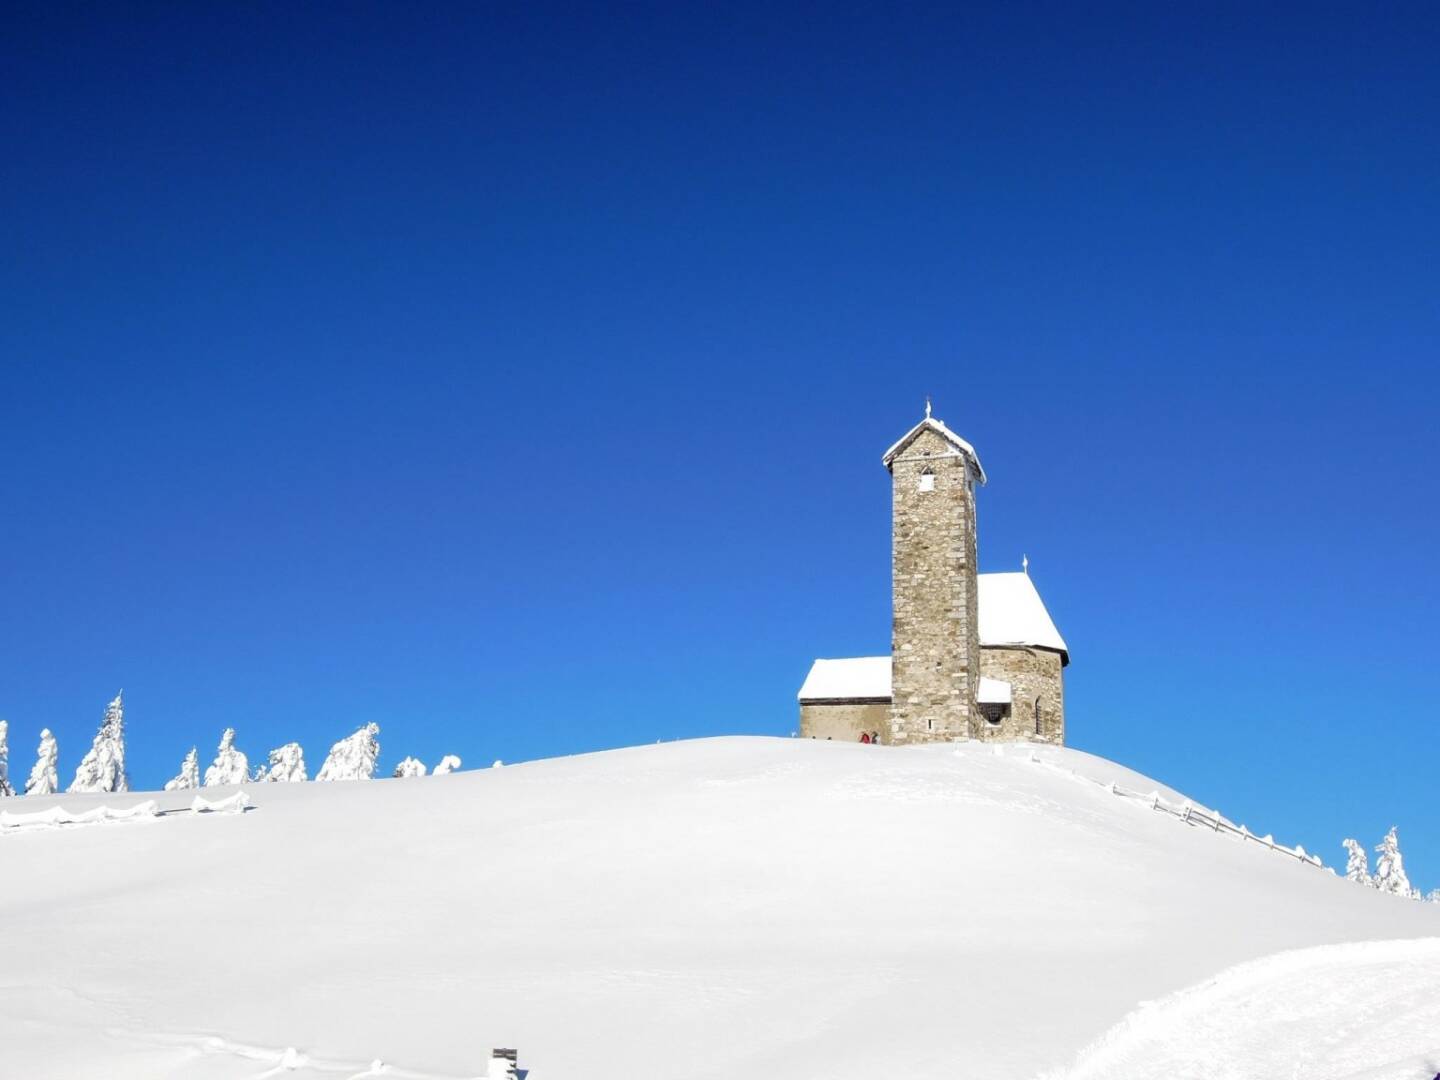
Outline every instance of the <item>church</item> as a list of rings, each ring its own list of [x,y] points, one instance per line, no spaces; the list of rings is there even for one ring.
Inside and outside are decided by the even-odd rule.
[[[932,415],[928,401],[925,416],[882,456],[892,481],[892,650],[889,656],[815,660],[799,692],[800,735],[809,738],[901,744],[965,739],[1040,742],[1063,745],[1065,738],[1063,668],[1069,664],[1069,652],[1029,575],[1027,562],[1021,572],[977,573],[976,491],[988,482],[975,449]]]

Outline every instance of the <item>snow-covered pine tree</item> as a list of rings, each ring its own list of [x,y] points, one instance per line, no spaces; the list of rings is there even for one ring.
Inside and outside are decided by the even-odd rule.
[[[378,740],[379,726],[372,722],[363,726],[350,736],[335,743],[315,779],[320,782],[356,780],[369,780],[373,778],[380,751]]]
[[[1343,845],[1348,855],[1345,875],[1346,879],[1359,884],[1372,887],[1376,884],[1369,873],[1368,856],[1363,847],[1354,838],[1348,838],[1343,841]]]
[[[248,759],[244,753],[233,747],[235,732],[233,728],[226,728],[223,733],[214,761],[207,769],[204,776],[204,786],[209,787],[232,784],[242,784],[248,780]]]
[[[25,787],[25,795],[45,795],[57,793],[59,789],[57,769],[58,757],[58,748],[55,738],[48,729],[42,729],[37,755],[37,761],[31,772]]]
[[[395,778],[403,778],[424,777],[427,773],[427,768],[422,762],[412,756],[406,756],[396,767],[392,775]]]
[[[1433,903],[1440,904],[1440,887],[1431,891],[1426,898],[1428,902]]]
[[[460,769],[461,765],[461,759],[455,755],[445,755],[432,771],[432,775],[443,775],[451,773]]]
[[[200,784],[200,779],[197,748],[192,747],[184,759],[178,774],[163,786],[166,791],[199,788]]]
[[[0,797],[13,796],[15,793],[8,776],[8,722],[0,720]]]
[[[1403,860],[1398,843],[1397,829],[1393,826],[1376,849],[1378,855],[1374,880],[1376,887],[1382,891],[1409,898],[1418,898],[1418,892],[1411,886],[1403,866]]]
[[[265,771],[263,779],[268,782],[305,782],[308,778],[301,745],[297,742],[291,742],[270,751],[268,757],[268,766]]]
[[[84,757],[68,790],[73,793],[86,792],[120,793],[128,791],[128,779],[125,770],[123,691],[107,706],[102,722],[89,751]]]

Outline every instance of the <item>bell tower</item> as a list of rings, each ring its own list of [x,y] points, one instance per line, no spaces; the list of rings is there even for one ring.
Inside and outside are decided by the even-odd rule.
[[[975,492],[987,480],[974,448],[932,416],[928,399],[925,418],[888,450],[882,460],[892,476],[892,567],[891,744],[970,738],[977,722],[976,694],[980,675]]]

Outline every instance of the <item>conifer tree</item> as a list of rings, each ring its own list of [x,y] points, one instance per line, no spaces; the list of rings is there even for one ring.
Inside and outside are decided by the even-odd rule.
[[[1399,847],[1396,827],[1392,827],[1376,849],[1378,853],[1376,868],[1374,877],[1375,885],[1381,891],[1409,898],[1416,898],[1419,894],[1411,886],[1403,866],[1403,859]]]
[[[15,792],[9,779],[8,770],[8,722],[0,720],[0,797],[14,796]]]
[[[223,733],[215,759],[205,772],[204,781],[205,787],[233,784],[243,784],[248,778],[248,760],[245,754],[233,747],[235,732],[233,728],[226,728]]]
[[[301,745],[296,742],[291,742],[270,751],[268,757],[268,765],[264,772],[263,779],[267,782],[306,782],[308,776]]]
[[[91,749],[83,759],[68,790],[75,793],[88,792],[121,793],[128,791],[128,778],[125,771],[125,756],[123,698],[123,690],[107,707]]]
[[[422,762],[412,756],[406,756],[396,767],[392,774],[393,778],[403,778],[424,777],[427,773],[427,768]]]
[[[48,729],[42,729],[37,755],[37,760],[25,785],[25,795],[48,795],[59,792],[57,768],[58,760],[58,748],[55,738]]]
[[[432,775],[442,775],[449,774],[460,769],[461,765],[461,759],[455,755],[445,755],[432,771]]]
[[[350,736],[335,743],[316,777],[319,782],[356,780],[369,780],[373,778],[380,751],[378,740],[379,726],[372,722],[363,726]]]
[[[1348,855],[1345,877],[1349,880],[1358,884],[1373,887],[1375,883],[1369,874],[1368,858],[1367,854],[1361,845],[1351,837],[1342,841]]]
[[[192,747],[183,760],[179,773],[164,785],[165,791],[199,788],[201,783],[200,779],[197,748]]]

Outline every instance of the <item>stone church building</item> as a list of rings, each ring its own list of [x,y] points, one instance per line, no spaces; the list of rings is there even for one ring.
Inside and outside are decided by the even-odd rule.
[[[898,744],[962,739],[1019,740],[1064,744],[1063,668],[1069,663],[1068,650],[1026,571],[982,574],[977,572],[976,489],[987,481],[974,447],[931,416],[928,402],[925,418],[893,445],[881,459],[892,476],[892,650],[890,656],[816,660],[799,692],[801,736],[813,738]]]

